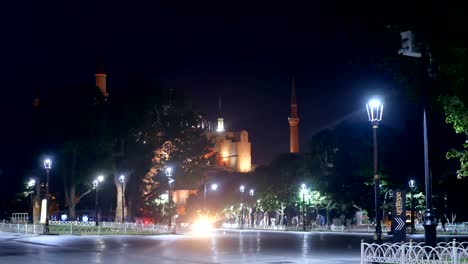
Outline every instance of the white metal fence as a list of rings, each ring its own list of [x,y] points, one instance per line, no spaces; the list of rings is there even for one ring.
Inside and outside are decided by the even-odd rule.
[[[306,231],[323,231],[346,232],[354,232],[367,233],[371,233],[375,232],[375,226],[370,225],[354,226],[338,226],[332,225],[330,226],[306,226]],[[242,229],[251,230],[266,230],[289,231],[302,231],[304,230],[303,226],[287,226],[273,225],[269,226],[253,225],[255,226],[247,225],[243,225]],[[222,228],[229,229],[241,229],[240,225],[236,224],[223,224]],[[389,232],[390,230],[387,226],[382,227],[382,232]]]
[[[139,234],[167,234],[176,230],[166,225],[145,224],[127,223],[101,222],[96,227],[95,222],[86,222],[72,221],[68,222],[58,221],[49,221],[48,234],[69,234],[92,235],[109,235],[116,234],[114,235]],[[44,225],[25,224],[2,222],[0,225],[0,231],[5,232],[32,234],[36,235],[45,234],[46,228]]]
[[[380,245],[373,243],[372,244],[361,242],[361,264],[368,263],[390,263],[413,264],[420,264],[424,263],[433,264],[464,264],[468,263],[468,243],[466,242],[460,243],[455,240],[448,243],[444,242],[438,243],[436,247],[425,246],[425,243],[416,243],[412,242],[404,243],[393,243],[395,244],[385,243]]]
[[[0,223],[0,231],[5,232],[20,233],[27,234],[31,234],[38,235],[43,233],[44,232],[43,225],[26,224],[14,223],[9,223],[4,222]]]
[[[99,222],[99,225],[97,227],[95,222],[66,221],[50,221],[49,231],[50,233],[65,234],[86,234],[93,235],[116,234],[165,234],[170,233],[174,230],[167,225],[149,224],[124,223],[108,222]]]

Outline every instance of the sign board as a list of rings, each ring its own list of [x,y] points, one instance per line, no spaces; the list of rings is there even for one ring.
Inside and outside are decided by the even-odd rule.
[[[393,198],[392,221],[392,225],[391,223],[393,237],[392,240],[394,243],[404,241],[406,241],[406,192],[397,190],[393,192]]]

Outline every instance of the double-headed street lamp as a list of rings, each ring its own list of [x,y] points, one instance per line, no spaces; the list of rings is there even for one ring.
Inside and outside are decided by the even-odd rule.
[[[52,162],[50,158],[46,158],[44,161],[44,167],[46,171],[46,202],[45,219],[46,233],[48,232],[49,220],[48,212],[49,204],[49,185],[50,171],[52,166]]]
[[[302,201],[302,205],[303,223],[303,231],[306,231],[306,217],[305,200],[305,195],[307,191],[307,187],[306,184],[302,183],[301,186]]]
[[[100,175],[93,181],[93,186],[96,191],[95,194],[95,225],[97,226],[99,225],[98,216],[98,198],[99,184],[103,182],[104,180],[104,176]]]
[[[121,174],[119,177],[119,181],[121,184],[121,201],[122,219],[122,223],[124,223],[125,219],[124,211],[125,205],[124,197],[125,179],[125,175]]]
[[[411,195],[410,197],[411,215],[410,213],[411,225],[411,234],[413,234],[415,230],[414,215],[414,202],[413,195],[415,187],[415,182],[412,178],[408,183],[410,190]]]
[[[172,177],[172,173],[173,171],[171,167],[167,167],[165,170],[166,177],[168,177],[168,199],[169,211],[168,209],[169,215],[169,227],[173,226],[172,225],[172,202],[171,189],[171,185],[174,180],[170,177]]]
[[[243,227],[244,218],[243,211],[243,194],[245,191],[245,186],[243,185],[242,184],[239,188],[239,190],[241,194],[241,198],[240,211],[241,209],[240,216],[241,216],[240,223],[241,227],[240,225],[241,230]]]
[[[204,186],[204,211],[206,212],[207,209],[206,208],[207,192],[207,183],[205,183]],[[212,183],[210,187],[211,191],[216,191],[218,188],[218,184],[214,183]]]
[[[366,106],[369,120],[372,126],[373,130],[374,159],[374,187],[375,195],[374,199],[375,205],[376,226],[375,230],[374,239],[378,244],[382,244],[382,231],[381,222],[378,211],[379,211],[379,191],[380,177],[378,174],[378,167],[377,144],[377,129],[382,119],[383,109],[383,104],[380,100],[376,99],[371,99]]]
[[[34,204],[33,200],[34,188],[36,184],[36,183],[35,179],[31,179],[27,182],[27,186],[30,191],[29,191],[31,207],[32,215],[34,215]],[[34,220],[33,221],[34,223]]]

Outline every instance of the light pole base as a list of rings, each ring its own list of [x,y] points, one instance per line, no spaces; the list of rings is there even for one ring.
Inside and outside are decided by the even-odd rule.
[[[425,245],[433,247],[435,247],[437,243],[437,234],[436,230],[437,224],[435,223],[430,222],[426,222],[424,225],[425,239]]]

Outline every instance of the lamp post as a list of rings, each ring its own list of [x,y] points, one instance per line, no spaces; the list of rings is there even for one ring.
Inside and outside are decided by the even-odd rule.
[[[415,186],[415,182],[412,178],[411,180],[409,180],[408,184],[410,188],[410,194],[411,192],[410,200],[411,212],[410,216],[411,222],[411,234],[413,234],[415,230],[414,215],[414,202],[413,195]]]
[[[307,190],[307,187],[305,183],[301,184],[302,201],[302,206],[303,222],[303,231],[306,231],[306,219],[305,202],[305,194]]]
[[[208,210],[206,208],[207,192],[207,183],[205,183],[204,186],[204,211]],[[218,187],[219,186],[215,183],[212,183],[210,188],[211,188],[212,191],[216,191]]]
[[[250,220],[251,218],[250,223],[251,227],[253,227],[253,222],[254,210],[253,212],[254,207],[250,208],[252,209],[252,211],[250,215]],[[253,200],[255,194],[255,190],[254,189],[250,189],[249,194],[252,200]]]
[[[377,129],[382,119],[383,109],[383,104],[380,100],[376,99],[371,99],[366,106],[369,120],[372,126],[373,130],[374,159],[374,187],[375,195],[374,200],[375,206],[376,226],[375,230],[374,239],[376,243],[381,244],[382,242],[382,230],[381,223],[378,211],[379,209],[379,191],[380,177],[378,174],[378,167],[377,144]]]
[[[46,208],[45,213],[46,217],[45,219],[46,233],[48,232],[49,222],[48,207],[49,209],[49,184],[50,172],[52,165],[51,159],[47,158],[44,161],[44,167],[46,171]]]
[[[243,185],[242,184],[239,188],[239,190],[241,194],[241,195],[240,214],[241,219],[240,220],[240,227],[242,230],[243,226],[244,219],[243,210],[243,194],[245,191],[245,186]]]
[[[424,155],[424,164],[425,186],[426,207],[424,220],[425,240],[426,245],[435,247],[437,242],[437,232],[436,230],[437,224],[432,206],[432,176],[429,165],[428,144],[427,126],[426,105],[428,98],[427,89],[423,89],[422,111],[423,113],[423,133]],[[427,71],[429,78],[434,78],[435,76],[434,71],[433,58],[427,42],[423,50],[419,49],[416,45],[414,33],[411,31],[405,31],[400,33],[402,40],[402,48],[398,53],[406,56],[426,59]]]
[[[169,227],[173,226],[172,225],[172,203],[171,188],[171,184],[174,180],[170,177],[172,177],[172,173],[173,171],[171,167],[167,167],[165,170],[165,173],[168,178],[168,199],[169,211],[168,209],[169,215]]]
[[[93,186],[96,191],[95,194],[95,225],[98,226],[99,226],[98,215],[98,199],[99,183],[103,182],[104,178],[104,176],[100,175],[93,182]]]
[[[119,176],[119,181],[121,184],[121,201],[122,219],[122,223],[126,222],[125,221],[124,208],[125,208],[124,197],[125,179],[125,174],[124,176],[123,174]]]
[[[32,215],[34,215],[34,204],[33,200],[34,188],[36,184],[36,183],[35,179],[31,179],[27,182],[27,186],[31,191],[29,193],[30,196],[31,210]],[[34,220],[33,221],[34,223]]]

